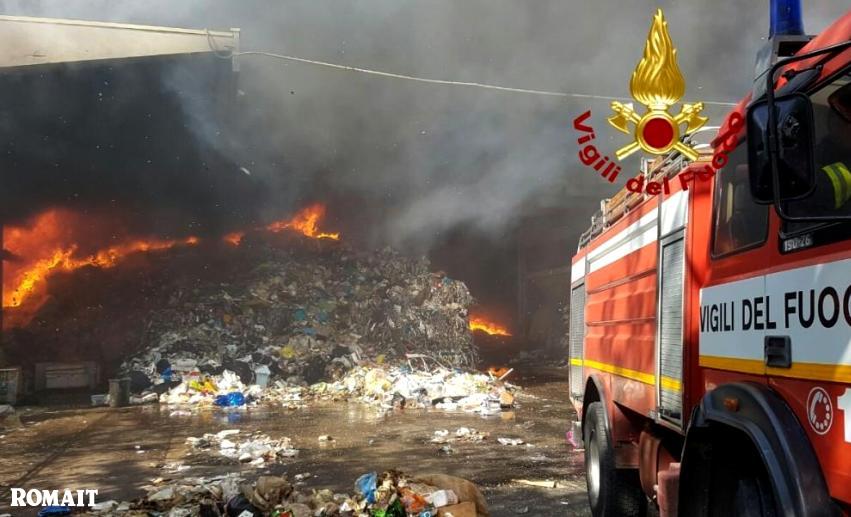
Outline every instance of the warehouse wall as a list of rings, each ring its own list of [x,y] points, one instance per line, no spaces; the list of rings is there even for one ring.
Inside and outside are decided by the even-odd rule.
[[[229,61],[202,54],[0,68],[0,200],[0,227],[23,223],[46,209],[63,207],[108,222],[109,236],[82,232],[81,252],[116,238],[115,232],[138,234],[175,235],[213,233],[253,216],[246,200],[261,198],[265,191],[228,158],[226,134],[215,127],[236,115],[237,78]],[[5,362],[10,342],[16,338],[7,331],[0,339],[0,363]],[[21,259],[3,249],[0,274],[4,263]],[[38,347],[33,348],[23,335],[24,349],[39,353]],[[43,354],[51,355],[56,349],[44,346]],[[197,113],[210,114],[203,120],[197,120]],[[188,116],[186,105],[198,109]],[[201,126],[207,134],[198,133]]]
[[[209,113],[207,133],[216,134],[215,120],[225,124],[234,105],[236,82],[230,61],[218,59],[209,54],[189,55],[8,68],[0,70],[0,182],[0,222],[18,222],[50,206],[66,206],[73,209],[119,208],[121,212],[145,215],[129,219],[131,226],[168,226],[167,217],[154,218],[154,209],[167,213],[184,213],[217,221],[238,215],[237,201],[262,192],[226,157],[225,139],[213,140],[198,137],[199,122],[186,115],[185,106],[198,106],[198,112]]]

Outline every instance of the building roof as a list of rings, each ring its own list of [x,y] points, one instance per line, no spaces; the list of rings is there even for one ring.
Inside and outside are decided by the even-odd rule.
[[[28,66],[52,63],[75,62],[177,54],[239,51],[239,29],[217,31],[150,26],[65,19],[38,18],[15,16],[0,16],[0,68]]]

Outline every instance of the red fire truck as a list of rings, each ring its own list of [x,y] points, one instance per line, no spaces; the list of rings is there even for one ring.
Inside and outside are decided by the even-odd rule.
[[[669,181],[670,192],[654,196],[625,190],[605,202],[580,241],[571,274],[570,397],[580,417],[573,432],[583,440],[589,498],[594,516],[639,515],[655,504],[661,515],[851,515],[851,10],[816,37],[802,36],[799,2],[773,2],[772,37],[757,61],[759,74],[753,90],[724,120],[717,137],[696,162],[687,163],[675,153],[659,159],[643,173],[646,181]],[[719,152],[725,152],[726,162],[708,181],[698,176]]]

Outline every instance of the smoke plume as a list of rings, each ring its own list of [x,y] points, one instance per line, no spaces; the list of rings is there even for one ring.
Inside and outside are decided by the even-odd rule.
[[[613,194],[639,165],[634,157],[624,164],[625,174],[612,186],[579,164],[572,119],[590,108],[600,147],[609,154],[625,143],[607,128],[608,101],[537,96],[472,88],[414,83],[253,56],[239,57],[238,117],[219,121],[201,99],[212,79],[177,65],[162,80],[163,89],[180,93],[178,106],[197,142],[192,170],[185,170],[169,156],[161,166],[127,171],[150,179],[125,183],[100,176],[98,187],[105,197],[131,203],[135,195],[147,195],[139,213],[161,202],[170,213],[189,213],[193,222],[215,213],[215,229],[282,216],[315,199],[329,202],[331,226],[368,245],[392,243],[414,251],[427,251],[460,227],[494,241],[505,237],[528,210],[565,205],[590,216],[601,198]],[[568,92],[628,97],[628,79],[639,58],[655,7],[663,7],[687,85],[685,100],[737,101],[752,85],[754,56],[768,33],[768,2],[637,1],[491,0],[367,0],[356,2],[317,0],[219,2],[211,0],[101,0],[54,2],[46,1],[0,1],[2,13],[213,29],[242,28],[241,50],[266,50],[313,59],[418,76]],[[831,0],[807,4],[804,23],[809,33],[817,32],[847,9],[847,0]],[[74,184],[74,170],[52,178],[46,158],[41,178],[27,178],[28,192],[42,191],[48,178],[56,185]],[[96,188],[80,184],[64,192],[61,199],[72,204],[75,192]],[[718,123],[725,110],[710,106],[711,123]],[[143,145],[145,135],[128,132],[121,137]],[[61,152],[40,141],[45,153]],[[573,221],[581,232],[588,219]],[[9,218],[27,212],[24,203]],[[120,88],[133,89],[133,81],[124,81]]]

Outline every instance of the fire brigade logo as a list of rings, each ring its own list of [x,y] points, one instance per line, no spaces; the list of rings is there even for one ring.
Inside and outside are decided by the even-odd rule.
[[[831,427],[834,413],[832,403],[828,394],[822,387],[814,387],[810,392],[808,396],[807,403],[808,419],[812,428],[817,434],[822,435],[826,434]]]
[[[615,152],[620,161],[640,149],[650,154],[661,155],[675,149],[692,161],[698,159],[698,153],[690,146],[680,141],[680,137],[694,132],[707,122],[708,118],[700,115],[704,103],[683,104],[678,115],[672,116],[668,111],[670,107],[678,102],[685,92],[685,81],[677,63],[677,52],[673,45],[662,10],[658,9],[654,17],[642,57],[632,75],[630,82],[630,95],[649,110],[640,116],[630,103],[612,102],[611,107],[615,114],[608,118],[609,124],[620,131],[634,135],[634,141]],[[635,127],[631,131],[630,123]]]

